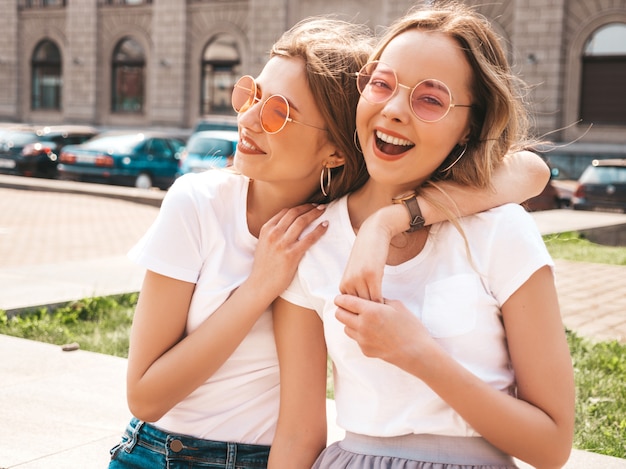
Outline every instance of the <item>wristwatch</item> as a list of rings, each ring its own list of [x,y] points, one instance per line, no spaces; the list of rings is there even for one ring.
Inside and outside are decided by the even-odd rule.
[[[410,227],[406,231],[408,234],[424,227],[425,221],[422,215],[417,199],[417,194],[413,191],[399,196],[392,199],[392,203],[398,204],[403,203],[406,207],[409,213],[410,219]]]

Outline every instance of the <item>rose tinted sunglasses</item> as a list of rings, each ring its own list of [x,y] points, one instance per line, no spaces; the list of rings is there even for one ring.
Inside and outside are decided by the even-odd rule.
[[[290,111],[290,107],[289,103],[285,97],[278,94],[269,97],[263,102],[260,112],[260,119],[263,130],[269,134],[274,134],[280,132],[285,126],[287,122],[291,122],[308,126],[320,130],[327,131],[325,129],[301,122],[293,119],[289,117]],[[231,99],[234,110],[238,113],[244,112],[257,102],[261,101],[259,94],[259,89],[253,77],[247,75],[240,78],[234,86]]]
[[[453,104],[450,89],[441,81],[434,79],[424,79],[412,88],[399,83],[395,70],[382,62],[376,61],[367,64],[357,74],[357,87],[362,97],[371,104],[378,104],[386,102],[394,95],[399,87],[410,90],[410,106],[415,116],[423,122],[432,123],[437,122],[444,118],[453,107],[472,107],[472,105]]]

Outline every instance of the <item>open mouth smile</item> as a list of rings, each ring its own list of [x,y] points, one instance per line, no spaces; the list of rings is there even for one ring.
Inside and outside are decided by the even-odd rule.
[[[405,152],[416,145],[410,141],[386,134],[379,130],[375,131],[375,139],[376,147],[383,153],[391,155],[397,155]]]

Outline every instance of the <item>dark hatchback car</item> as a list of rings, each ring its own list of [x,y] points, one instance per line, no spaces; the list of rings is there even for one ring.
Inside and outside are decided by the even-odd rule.
[[[581,175],[578,181],[578,185],[572,198],[573,208],[579,210],[591,210],[606,211],[626,213],[626,159],[607,159],[603,160],[594,160]]]
[[[184,141],[167,133],[134,131],[134,132],[106,132],[80,145],[66,146],[61,153],[58,168],[60,178],[80,181],[103,182],[119,185],[133,186],[144,189],[155,187],[166,190],[172,184],[176,176],[181,151],[184,146]]]
[[[98,134],[97,129],[87,126],[59,125],[61,126],[29,127],[19,126],[4,128],[0,134],[0,171],[20,175],[53,178],[57,176],[58,156],[63,146],[82,143]]]

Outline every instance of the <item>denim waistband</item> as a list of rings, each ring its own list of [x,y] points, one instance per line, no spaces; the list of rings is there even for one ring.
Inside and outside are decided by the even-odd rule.
[[[170,461],[196,461],[218,465],[225,468],[237,468],[241,467],[260,468],[266,468],[270,446],[206,440],[184,435],[165,432],[150,424],[133,418],[129,424],[126,433],[127,440],[124,450],[130,452],[135,445],[140,445],[154,452],[162,454]]]
[[[479,465],[497,465],[515,467],[512,458],[495,447],[481,437],[458,437],[423,434],[413,434],[391,437],[374,437],[347,432],[345,437],[338,445],[343,449],[350,452],[375,456],[388,456],[418,461],[452,464]]]

